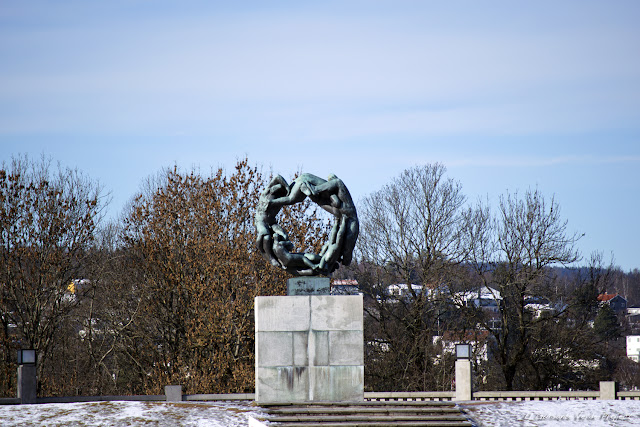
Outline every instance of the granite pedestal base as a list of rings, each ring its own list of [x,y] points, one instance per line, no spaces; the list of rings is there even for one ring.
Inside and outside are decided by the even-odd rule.
[[[364,393],[363,320],[363,299],[361,295],[347,296],[311,295],[307,296],[273,296],[255,297],[256,350],[256,401],[260,403],[322,401],[362,401]]]

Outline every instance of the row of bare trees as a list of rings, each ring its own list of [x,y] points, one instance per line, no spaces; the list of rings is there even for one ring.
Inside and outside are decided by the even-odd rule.
[[[78,171],[52,167],[49,161],[34,162],[22,156],[0,170],[1,271],[0,318],[2,329],[0,337],[1,366],[0,395],[15,394],[15,349],[34,348],[38,351],[39,394],[47,395],[160,393],[165,384],[180,383],[190,392],[252,391],[254,366],[253,300],[256,295],[276,295],[284,293],[286,273],[267,264],[254,248],[253,218],[260,191],[266,186],[265,177],[245,159],[238,162],[231,174],[220,169],[205,177],[195,171],[166,170],[146,183],[119,220],[98,228],[105,199],[98,184],[83,177]],[[302,203],[282,210],[280,220],[300,249],[318,252],[327,235],[327,222],[319,217],[319,210]]]
[[[260,192],[270,179],[244,159],[231,171],[215,170],[209,175],[171,168],[148,180],[117,221],[100,222],[108,199],[100,185],[75,170],[52,166],[51,161],[18,157],[0,169],[0,396],[15,395],[15,349],[30,347],[37,349],[40,395],[76,395],[161,393],[165,384],[180,383],[188,393],[252,391],[254,383],[254,345],[253,300],[256,295],[283,295],[287,273],[272,267],[256,252],[253,219]],[[588,387],[617,372],[633,382],[638,370],[615,357],[619,333],[609,334],[614,317],[600,310],[595,297],[611,284],[611,268],[603,268],[601,257],[569,276],[559,276],[557,267],[573,263],[580,257],[575,248],[578,237],[561,216],[558,203],[535,190],[503,195],[495,212],[486,203],[468,204],[459,182],[447,177],[444,166],[435,164],[411,168],[359,203],[361,230],[353,266],[336,271],[334,278],[356,278],[365,297],[366,388],[376,390],[427,390],[452,388],[453,357],[443,349],[443,338],[489,342],[491,356],[476,367],[478,387],[515,389],[519,388]],[[318,207],[300,203],[282,210],[278,219],[301,251],[319,252],[330,228]],[[501,302],[492,315],[460,297],[485,287],[499,293]],[[557,308],[543,317],[532,315],[530,302],[542,298]],[[402,296],[389,294],[389,284],[404,285]]]
[[[497,209],[493,210],[486,202],[467,204],[460,183],[446,176],[446,168],[439,163],[408,169],[388,184],[362,201],[360,212],[362,231],[358,249],[359,264],[340,273],[358,280],[361,288],[368,296],[366,334],[367,386],[372,389],[397,390],[451,389],[454,360],[442,347],[443,340],[487,343],[488,359],[476,367],[478,388],[509,389],[590,388],[622,371],[634,371],[623,379],[628,384],[640,385],[640,371],[623,354],[624,342],[615,334],[598,334],[598,315],[609,308],[598,306],[597,295],[611,286],[601,255],[593,255],[587,266],[563,278],[556,275],[559,267],[574,265],[580,258],[576,245],[581,235],[570,230],[567,220],[561,216],[559,203],[552,197],[547,199],[536,189],[500,196]],[[483,291],[492,293],[497,305],[492,309],[471,304],[468,296]],[[390,295],[389,284],[401,284],[396,289],[402,296]]]

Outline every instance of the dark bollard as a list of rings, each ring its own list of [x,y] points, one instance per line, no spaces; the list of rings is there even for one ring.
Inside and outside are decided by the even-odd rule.
[[[27,349],[18,351],[17,387],[17,397],[20,401],[21,404],[32,404],[36,403],[37,393],[36,362],[36,354],[35,350]]]

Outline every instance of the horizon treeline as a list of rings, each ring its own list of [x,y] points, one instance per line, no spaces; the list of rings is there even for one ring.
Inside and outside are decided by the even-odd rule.
[[[166,384],[182,384],[186,393],[252,392],[254,387],[254,333],[253,302],[256,295],[285,295],[287,273],[268,264],[255,249],[254,215],[259,195],[270,180],[244,158],[229,173],[220,168],[208,175],[168,167],[146,183],[117,220],[104,221],[106,193],[99,183],[77,170],[52,165],[52,161],[18,156],[0,169],[0,397],[15,396],[16,349],[35,348],[38,356],[38,392],[40,396],[160,394]],[[633,304],[640,303],[640,270],[627,273],[604,263],[601,254],[594,254],[578,268],[562,268],[581,261],[576,244],[581,235],[570,232],[557,201],[534,190],[503,194],[497,207],[468,203],[459,182],[446,176],[446,169],[439,163],[410,168],[358,204],[361,229],[352,265],[339,268],[331,279],[356,279],[365,298],[365,389],[382,391],[451,390],[454,368],[453,357],[445,347],[450,340],[474,343],[476,389],[594,389],[600,380],[616,379],[624,387],[640,386],[639,365],[626,358],[623,336],[631,330],[625,318],[598,303],[597,296],[604,292],[623,294]],[[307,201],[282,210],[278,219],[300,251],[319,252],[332,225],[320,208]],[[482,288],[495,290],[500,302],[491,312],[461,297]],[[389,294],[390,284],[413,284],[401,296]],[[532,311],[532,304],[545,305],[544,313]]]

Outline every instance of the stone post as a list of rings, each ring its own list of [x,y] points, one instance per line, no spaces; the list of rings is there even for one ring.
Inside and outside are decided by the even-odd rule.
[[[616,400],[617,396],[616,395],[617,389],[615,381],[600,381],[600,393],[599,400]]]
[[[20,401],[21,404],[36,404],[37,392],[36,364],[26,364],[24,365],[19,365],[17,371],[17,397]]]
[[[168,402],[178,402],[182,401],[182,385],[168,385],[166,386],[165,387],[165,400]]]
[[[471,361],[468,359],[460,359],[455,361],[455,381],[456,387],[454,400],[459,401],[467,401],[472,400],[472,376]]]

